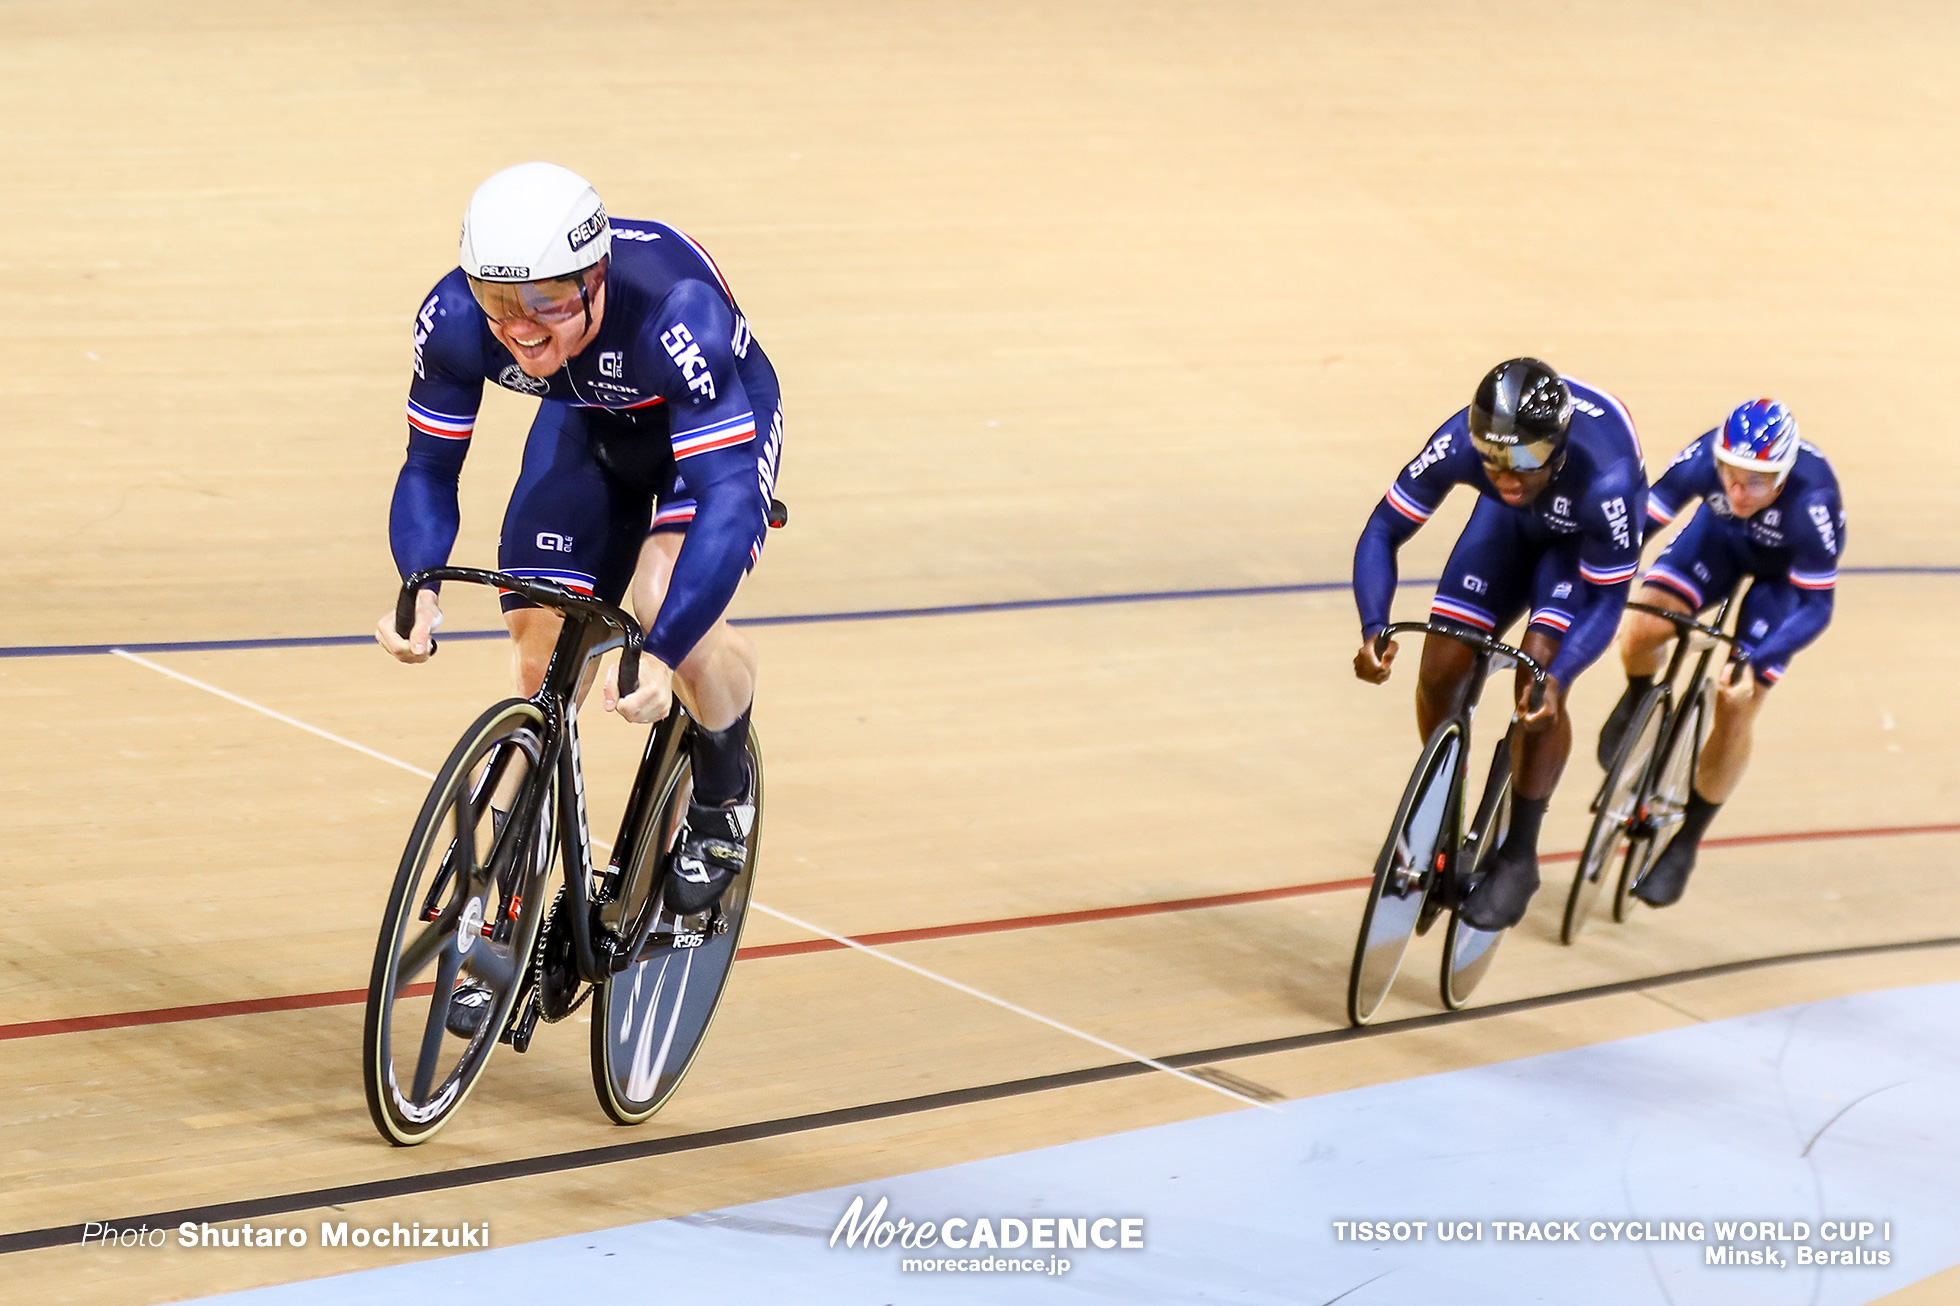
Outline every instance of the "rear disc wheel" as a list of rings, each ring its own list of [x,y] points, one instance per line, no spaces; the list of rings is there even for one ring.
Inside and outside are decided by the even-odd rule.
[[[1461,1010],[1490,967],[1506,930],[1486,931],[1471,926],[1453,907],[1445,936],[1440,985],[1441,995],[1447,1010]],[[1499,753],[1486,787],[1498,786],[1494,799],[1487,793],[1479,803],[1481,818],[1459,854],[1458,879],[1464,883],[1481,871],[1483,859],[1501,845],[1510,828],[1512,790],[1509,763],[1509,741],[1499,742]]]
[[[647,837],[623,871],[620,897],[601,917],[609,927],[626,936],[651,901],[654,923],[635,959],[597,986],[591,1025],[593,1083],[601,1107],[616,1124],[640,1124],[656,1113],[678,1088],[705,1039],[732,971],[751,898],[763,827],[764,789],[759,739],[752,727],[746,745],[752,780],[753,814],[744,866],[714,907],[692,916],[679,917],[658,900],[692,794],[691,766],[684,738],[677,752],[677,764],[664,776]]]

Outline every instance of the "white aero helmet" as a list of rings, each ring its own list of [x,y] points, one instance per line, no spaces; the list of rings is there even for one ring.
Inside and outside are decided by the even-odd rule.
[[[483,182],[473,194],[464,215],[458,258],[477,300],[491,318],[531,317],[546,321],[568,319],[584,307],[589,315],[588,272],[610,255],[610,227],[598,194],[587,181],[565,168],[547,162],[528,162],[504,169]]]

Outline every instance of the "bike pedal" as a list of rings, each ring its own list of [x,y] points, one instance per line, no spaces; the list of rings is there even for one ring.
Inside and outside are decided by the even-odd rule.
[[[500,1041],[509,1044],[518,1054],[528,1051],[541,1011],[538,993],[535,986],[526,998],[518,1018],[509,1024],[500,1037]]]

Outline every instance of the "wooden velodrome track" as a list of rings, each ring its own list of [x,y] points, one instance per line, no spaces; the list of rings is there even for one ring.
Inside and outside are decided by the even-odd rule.
[[[1865,989],[1960,978],[1960,949],[1938,947],[1756,968],[1338,1040],[1343,987],[1365,874],[1414,750],[1409,677],[1373,691],[1347,673],[1356,631],[1344,583],[1354,535],[1394,470],[1498,358],[1530,351],[1621,395],[1638,418],[1652,469],[1745,396],[1783,396],[1840,470],[1852,520],[1837,622],[1774,694],[1751,772],[1682,906],[1555,943],[1564,860],[1477,998],[1483,1006],[1766,956],[1960,936],[1954,525],[1960,125],[1950,78],[1960,21],[1945,5],[898,4],[148,5],[0,2],[0,306],[13,331],[0,389],[9,482],[0,644],[17,648],[362,635],[392,598],[385,512],[401,449],[411,310],[452,259],[457,216],[474,183],[506,163],[546,156],[590,175],[616,214],[671,219],[714,250],[782,375],[790,422],[782,490],[794,513],[736,602],[746,617],[956,607],[938,615],[757,625],[771,806],[758,897],[780,911],[854,937],[902,932],[891,955],[1151,1057],[1295,1039],[1215,1068],[1286,1097],[1397,1079]],[[381,1145],[360,1102],[358,1002],[390,873],[425,782],[407,771],[182,681],[192,679],[424,770],[506,683],[502,646],[456,640],[427,668],[402,669],[369,645],[2,657],[0,1235],[315,1192],[233,1215],[365,1202],[362,1219],[491,1220],[499,1245],[841,1184],[1238,1106],[1171,1074],[1094,1074],[1121,1055],[967,994],[759,916],[714,1033],[680,1097],[637,1132],[607,1126],[589,1095],[584,1030],[547,1030],[525,1058],[502,1052],[461,1118],[421,1150]],[[78,1251],[64,1234],[0,1257],[21,1301],[152,1302],[387,1263],[388,1252]],[[459,562],[488,563],[531,404],[491,394],[465,476]],[[1610,656],[1576,690],[1580,743],[1543,847],[1578,846],[1594,729],[1619,686]],[[594,714],[585,739],[599,833],[616,813],[638,734]],[[509,1177],[464,1168],[668,1137],[686,1151]],[[1468,505],[1462,494],[1404,553],[1404,577],[1433,577]],[[1387,1018],[1433,1011],[1434,937],[1417,946]],[[1317,589],[970,611],[963,604],[1321,584]],[[456,595],[451,630],[494,626],[486,599]]]

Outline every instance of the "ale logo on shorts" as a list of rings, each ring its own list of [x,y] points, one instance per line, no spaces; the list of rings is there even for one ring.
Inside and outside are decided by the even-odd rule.
[[[497,377],[497,383],[507,388],[523,393],[535,395],[545,395],[550,388],[547,380],[530,376],[517,365],[513,364],[503,369]]]

